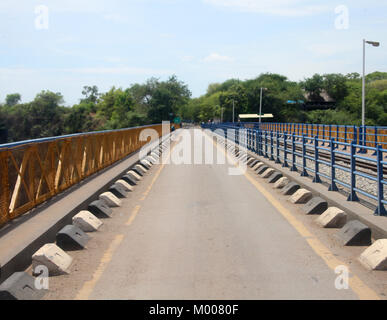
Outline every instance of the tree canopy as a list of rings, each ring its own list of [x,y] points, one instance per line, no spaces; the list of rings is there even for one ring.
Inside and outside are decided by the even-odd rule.
[[[201,122],[223,117],[223,121],[232,121],[234,107],[236,120],[240,113],[259,113],[260,92],[263,87],[263,113],[273,113],[275,122],[295,122],[361,125],[361,107],[362,79],[358,73],[343,74],[317,74],[298,82],[291,81],[281,74],[266,73],[249,80],[230,79],[222,83],[214,83],[209,85],[206,93],[197,98],[191,98],[191,93],[187,85],[174,76],[164,81],[153,77],[141,84],[133,84],[126,88],[112,87],[108,92],[100,93],[97,86],[84,86],[81,92],[82,96],[79,103],[65,108],[62,94],[49,91],[43,91],[37,94],[33,101],[21,103],[21,94],[15,93],[6,95],[5,103],[0,104],[0,143],[67,134],[109,129],[116,129],[156,123],[166,120],[172,121],[176,116],[196,122]],[[387,125],[387,72],[374,72],[366,76],[366,125]],[[305,111],[302,101],[313,101],[317,103],[323,101],[327,96],[335,107],[328,110]],[[297,103],[288,104],[289,99]]]

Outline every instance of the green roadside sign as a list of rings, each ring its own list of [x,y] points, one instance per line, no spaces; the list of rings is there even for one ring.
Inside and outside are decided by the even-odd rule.
[[[175,117],[174,122],[176,124],[181,124],[181,118],[179,117]]]

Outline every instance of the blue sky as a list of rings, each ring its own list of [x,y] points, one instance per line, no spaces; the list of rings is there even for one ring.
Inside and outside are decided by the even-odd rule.
[[[0,0],[0,101],[4,100],[6,94],[17,92],[22,94],[23,101],[30,101],[40,90],[49,90],[63,93],[67,105],[79,102],[83,85],[97,85],[102,92],[109,90],[112,86],[127,87],[134,83],[141,83],[153,76],[164,80],[173,74],[189,85],[194,97],[205,93],[208,84],[233,78],[246,79],[253,78],[264,72],[280,73],[292,80],[301,80],[316,73],[348,72],[362,72],[362,39],[381,41],[380,48],[367,47],[367,71],[387,71],[387,0],[352,1],[288,0],[68,0]],[[40,16],[34,11],[39,4],[48,7],[48,29],[36,29],[36,19]],[[335,14],[335,9],[343,5],[348,11],[348,28],[336,28],[336,23],[344,11]]]

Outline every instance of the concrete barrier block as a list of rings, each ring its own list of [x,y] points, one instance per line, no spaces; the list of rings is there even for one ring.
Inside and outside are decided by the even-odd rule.
[[[35,285],[35,281],[36,279],[25,272],[15,272],[0,285],[0,300],[40,300],[47,293],[47,289],[37,289]]]
[[[141,166],[143,166],[146,170],[150,170],[152,166],[151,163],[146,160],[141,160],[140,162]]]
[[[369,227],[357,220],[352,220],[347,223],[336,235],[336,237],[343,245],[348,246],[366,246],[371,245],[371,231]]]
[[[113,214],[113,213],[112,209],[108,206],[106,202],[101,200],[99,200],[92,202],[88,207],[88,211],[89,211],[97,217],[100,218],[110,218]]]
[[[67,225],[58,232],[56,236],[56,244],[64,250],[76,250],[85,249],[86,245],[90,238],[88,235],[79,228],[73,225]]]
[[[360,255],[359,260],[365,267],[371,270],[387,270],[387,239],[380,239],[376,241]]]
[[[347,221],[347,217],[346,213],[342,210],[338,208],[334,207],[329,207],[325,212],[316,219],[316,223],[320,226],[324,228],[341,228],[345,225]]]
[[[281,173],[277,171],[275,171],[269,178],[268,182],[271,184],[275,183],[283,176],[282,173]]]
[[[287,177],[284,177],[280,178],[276,183],[275,181],[274,188],[277,189],[282,189],[290,182],[288,178]]]
[[[249,166],[252,168],[254,168],[255,165],[259,163],[259,160],[255,159],[253,159],[255,160],[251,162]]]
[[[72,218],[73,225],[74,225],[81,229],[82,231],[87,232],[94,232],[98,230],[101,226],[103,224],[101,220],[98,219],[98,218],[88,211],[85,211],[85,210],[80,212]]]
[[[144,174],[148,171],[144,166],[138,164],[135,166],[135,170],[136,169],[140,171]]]
[[[247,165],[251,166],[250,165],[255,161],[256,161],[256,159],[252,157],[248,159],[250,160],[247,161]]]
[[[256,172],[259,176],[261,174],[269,168],[267,165],[263,165],[265,166],[261,166],[258,170],[257,168]]]
[[[157,161],[157,160],[151,156],[147,156],[149,157],[146,157],[147,162],[148,160],[153,166]]]
[[[116,184],[119,184],[124,188],[126,192],[132,192],[134,190],[133,186],[132,186],[124,180],[122,179],[120,179],[116,181]]]
[[[284,195],[293,195],[296,191],[300,189],[300,187],[297,183],[293,182],[290,182],[285,186],[281,192]]]
[[[140,181],[142,180],[142,176],[135,172],[136,171],[131,170],[127,172],[127,176],[128,175],[132,176],[135,181]]]
[[[264,163],[262,162],[258,162],[255,166],[254,164],[253,170],[255,171],[259,169],[260,167],[264,165]]]
[[[109,205],[107,206],[114,207],[120,207],[122,203],[123,202],[112,193],[110,192],[105,192],[99,196],[99,199],[104,201]]]
[[[323,199],[319,197],[315,197],[310,200],[304,205],[303,210],[307,215],[314,214],[321,214],[327,210],[328,208],[328,202]]]
[[[144,170],[146,169],[140,168],[136,166],[137,167],[133,167],[132,170],[133,171],[142,177],[146,174],[145,173]]]
[[[274,169],[270,168],[269,167],[266,171],[261,174],[261,177],[265,179],[269,178],[273,173],[274,171]]]
[[[123,180],[133,187],[137,185],[137,180],[132,176],[134,175],[129,174],[127,174],[121,177],[122,181]]]
[[[152,152],[151,155],[153,158],[158,159],[161,157],[155,152]]]
[[[302,189],[297,190],[289,199],[290,202],[296,204],[304,204],[312,198],[313,196],[312,192],[308,191],[310,190]]]
[[[73,260],[70,256],[59,247],[55,244],[46,244],[33,254],[32,259],[32,266],[34,271],[37,266],[42,265],[46,266],[49,272],[49,276],[53,276],[65,274],[69,274],[69,268]]]
[[[127,197],[127,192],[125,188],[122,185],[114,183],[111,187],[109,187],[108,191],[110,192],[117,197],[117,198],[122,199]]]

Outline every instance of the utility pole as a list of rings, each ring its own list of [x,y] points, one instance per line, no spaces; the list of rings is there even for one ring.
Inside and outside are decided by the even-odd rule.
[[[224,109],[225,108],[221,107],[221,123],[223,123],[223,113]]]

